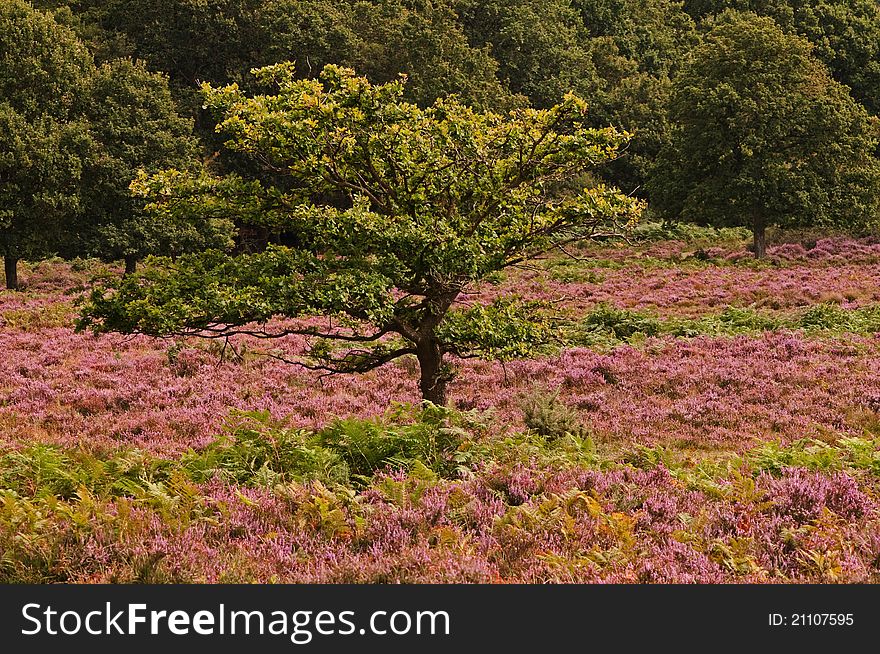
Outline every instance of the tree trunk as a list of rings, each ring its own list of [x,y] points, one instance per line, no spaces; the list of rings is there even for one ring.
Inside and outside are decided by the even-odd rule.
[[[8,255],[4,257],[4,265],[6,280],[6,288],[10,290],[18,290],[18,281],[17,268],[18,258],[12,257]]]
[[[138,260],[136,255],[125,255],[124,260],[125,267],[124,272],[124,276],[128,276],[134,274],[136,271]]]
[[[446,386],[448,379],[443,369],[442,352],[436,339],[428,338],[417,344],[417,356],[420,367],[420,389],[423,399],[443,407],[446,403]]]
[[[755,217],[753,225],[753,231],[754,243],[753,247],[754,253],[756,259],[763,259],[766,255],[766,233],[765,235],[766,226],[764,220],[759,217]]]

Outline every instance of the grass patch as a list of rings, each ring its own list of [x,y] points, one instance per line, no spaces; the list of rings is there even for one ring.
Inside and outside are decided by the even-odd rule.
[[[849,334],[871,335],[880,332],[880,305],[875,304],[853,309],[846,309],[832,303],[819,304],[786,315],[764,311],[750,307],[727,307],[719,313],[690,319],[674,318],[660,318],[650,313],[618,308],[605,303],[598,305],[579,320],[565,326],[566,340],[571,345],[606,348],[625,343],[639,346],[646,338],[668,336],[686,338],[705,336],[716,337],[755,336],[764,332],[789,330],[825,336]]]

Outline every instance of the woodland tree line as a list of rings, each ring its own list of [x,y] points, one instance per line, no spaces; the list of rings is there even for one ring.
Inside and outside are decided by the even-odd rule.
[[[847,111],[875,116],[880,109],[880,5],[874,0],[690,0],[341,0],[161,0],[145,3],[128,0],[36,0],[30,5],[46,14],[31,13],[20,0],[4,0],[2,34],[3,185],[5,221],[0,228],[3,255],[11,261],[54,254],[125,258],[129,266],[149,253],[172,253],[220,244],[223,236],[200,225],[178,230],[144,221],[127,188],[136,171],[180,167],[221,150],[214,117],[203,109],[199,83],[238,83],[244,90],[256,90],[250,69],[294,60],[298,77],[314,77],[328,62],[350,67],[378,84],[408,74],[404,98],[423,107],[453,92],[473,108],[503,111],[518,107],[550,108],[569,90],[588,100],[591,127],[615,126],[634,134],[623,155],[594,172],[601,180],[644,199],[663,217],[750,224],[737,212],[721,211],[731,205],[724,192],[743,192],[718,170],[715,186],[689,193],[695,169],[748,141],[756,165],[763,166],[760,147],[783,149],[786,126],[758,125],[733,118],[749,104],[770,123],[777,117],[810,133],[787,135],[825,153],[845,148],[836,138],[876,138],[876,124],[854,125],[862,116],[837,116],[847,125],[814,124],[834,117],[813,116],[795,120],[789,101],[817,104],[814,94],[835,95]],[[767,216],[751,216],[753,223],[857,223],[872,209],[871,198],[860,197],[855,213],[845,200],[854,188],[834,174],[819,191],[775,183],[754,192],[761,203],[775,196]],[[744,62],[767,62],[766,70],[725,70],[717,42],[727,38],[727,56],[739,49]],[[724,37],[718,34],[719,13],[739,11],[740,26]],[[702,118],[694,115],[695,93],[708,103],[707,90],[719,94]],[[677,175],[668,175],[670,162],[684,153],[689,158]],[[232,171],[246,163],[225,156],[216,165]],[[830,77],[827,92],[813,88],[811,78]],[[737,97],[742,89],[761,89],[762,99]],[[711,131],[725,121],[726,143]],[[774,57],[787,62],[789,70],[773,70]],[[872,194],[875,178],[856,189]]]

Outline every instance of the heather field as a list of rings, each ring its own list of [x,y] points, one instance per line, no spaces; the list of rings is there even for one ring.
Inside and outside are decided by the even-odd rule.
[[[22,265],[22,292],[0,292],[0,582],[769,582],[876,582],[880,574],[880,238],[787,236],[759,262],[749,257],[746,232],[698,230],[669,234],[648,224],[629,245],[590,244],[499,275],[464,298],[468,305],[514,296],[539,302],[558,324],[558,338],[539,357],[502,363],[473,359],[457,362],[448,409],[419,404],[416,363],[405,358],[364,375],[325,376],[284,362],[306,351],[302,335],[265,342],[240,335],[230,342],[76,333],[77,299],[95,275],[119,272],[94,261]]]

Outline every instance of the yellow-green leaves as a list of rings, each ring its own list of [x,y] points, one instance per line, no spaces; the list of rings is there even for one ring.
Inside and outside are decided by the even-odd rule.
[[[225,218],[286,233],[297,247],[274,246],[262,253],[236,256],[210,253],[163,263],[144,275],[124,280],[115,290],[99,289],[93,295],[81,327],[152,333],[237,333],[245,323],[265,324],[271,317],[346,316],[352,321],[342,329],[291,325],[284,330],[350,346],[350,352],[317,342],[311,358],[322,369],[360,373],[407,354],[417,354],[422,370],[422,390],[426,398],[441,404],[450,374],[442,360],[445,354],[508,359],[533,353],[550,339],[551,326],[535,309],[506,302],[463,310],[453,309],[458,296],[493,273],[571,241],[621,232],[637,218],[642,204],[602,185],[573,193],[571,184],[597,165],[613,160],[629,136],[613,128],[594,129],[585,124],[587,102],[570,93],[551,109],[520,109],[505,115],[475,110],[450,96],[424,109],[404,101],[404,79],[376,85],[346,68],[327,65],[318,79],[298,80],[290,63],[254,71],[261,83],[273,83],[272,92],[248,97],[236,86],[204,87],[207,106],[217,110],[228,147],[252,159],[257,175],[214,177],[171,170],[137,179],[132,189],[148,199],[155,214],[181,218]]]

